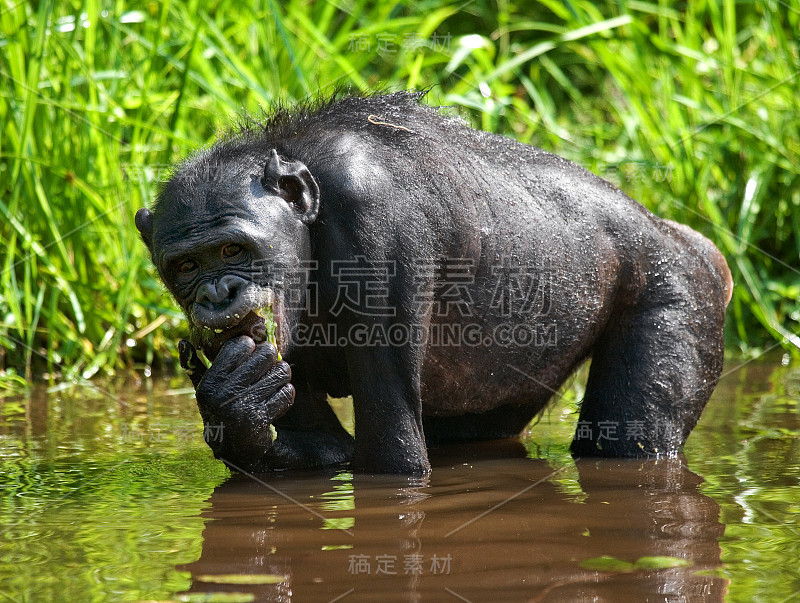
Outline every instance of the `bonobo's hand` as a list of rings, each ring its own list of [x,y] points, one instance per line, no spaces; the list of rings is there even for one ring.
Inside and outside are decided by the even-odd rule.
[[[179,344],[180,364],[187,372],[195,388],[198,406],[205,425],[205,437],[215,456],[243,468],[258,466],[260,460],[271,447],[273,441],[270,424],[285,413],[293,403],[295,392],[290,382],[291,370],[286,362],[276,362],[277,349],[267,342],[257,344],[249,336],[239,336],[226,342],[210,367],[206,368],[197,356],[195,349],[188,341],[182,340]]]

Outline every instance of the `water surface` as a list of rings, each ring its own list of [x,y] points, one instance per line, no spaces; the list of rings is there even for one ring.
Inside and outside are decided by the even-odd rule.
[[[572,460],[567,450],[574,427],[573,390],[521,439],[431,449],[434,470],[430,480],[352,475],[346,471],[247,476],[231,474],[206,450],[193,398],[182,377],[36,387],[30,397],[0,400],[0,600],[20,601],[290,601],[372,600],[423,601],[620,601],[778,601],[800,599],[800,415],[800,366],[783,366],[779,357],[744,365],[732,361],[680,459],[653,461]],[[337,406],[340,416],[349,421],[347,405]]]

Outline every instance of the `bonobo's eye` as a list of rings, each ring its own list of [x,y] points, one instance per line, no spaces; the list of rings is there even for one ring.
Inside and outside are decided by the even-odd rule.
[[[240,255],[243,250],[241,246],[237,244],[228,244],[223,247],[221,251],[223,257],[229,259],[234,258]]]
[[[185,275],[194,272],[197,268],[197,262],[190,260],[186,260],[179,263],[177,267],[177,271],[181,274]]]

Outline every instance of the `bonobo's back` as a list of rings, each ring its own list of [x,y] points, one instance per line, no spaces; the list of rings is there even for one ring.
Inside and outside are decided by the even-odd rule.
[[[442,203],[473,202],[480,206],[497,201],[505,211],[519,204],[540,209],[543,202],[547,211],[563,211],[574,217],[585,211],[601,210],[649,213],[609,183],[564,158],[503,136],[472,129],[462,119],[443,113],[443,107],[428,106],[422,102],[424,91],[362,96],[336,96],[309,102],[294,108],[280,108],[260,120],[250,119],[211,150],[205,161],[223,160],[244,153],[259,157],[272,147],[305,161],[318,180],[338,181],[342,176],[343,166],[356,159],[385,167],[399,188],[407,188],[424,178],[437,180],[434,184],[442,193]],[[576,204],[585,206],[576,213],[573,208]],[[493,219],[495,213],[480,218]]]
[[[353,170],[359,171],[358,163],[385,170],[398,190],[411,189],[422,180],[429,180],[443,205],[473,204],[479,219],[493,221],[497,213],[482,214],[480,208],[497,202],[510,212],[509,221],[517,221],[515,206],[524,211],[544,209],[548,212],[565,212],[573,217],[587,211],[602,209],[641,207],[610,184],[564,158],[502,136],[472,129],[462,119],[444,114],[441,107],[432,107],[421,102],[426,91],[381,95],[324,97],[293,107],[279,107],[259,119],[248,117],[210,149],[192,157],[177,167],[174,173],[183,180],[177,188],[174,180],[166,184],[190,199],[185,187],[192,182],[187,176],[199,175],[198,181],[204,182],[206,174],[229,174],[250,169],[249,163],[263,163],[271,149],[305,162],[317,180],[339,187]],[[576,213],[575,204],[586,204]]]

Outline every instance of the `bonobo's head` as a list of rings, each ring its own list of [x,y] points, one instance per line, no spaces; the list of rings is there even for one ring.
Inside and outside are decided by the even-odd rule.
[[[298,298],[304,296],[310,257],[309,225],[316,219],[319,209],[319,187],[303,162],[282,158],[274,149],[264,156],[253,148],[235,152],[222,146],[199,155],[185,163],[164,186],[152,211],[143,207],[137,212],[135,222],[164,283],[184,310],[190,325],[192,343],[213,360],[224,342],[233,336],[248,334],[258,341],[266,339],[263,314],[271,306],[274,313],[278,346],[282,354],[287,354],[289,325],[297,319],[303,304]]]

